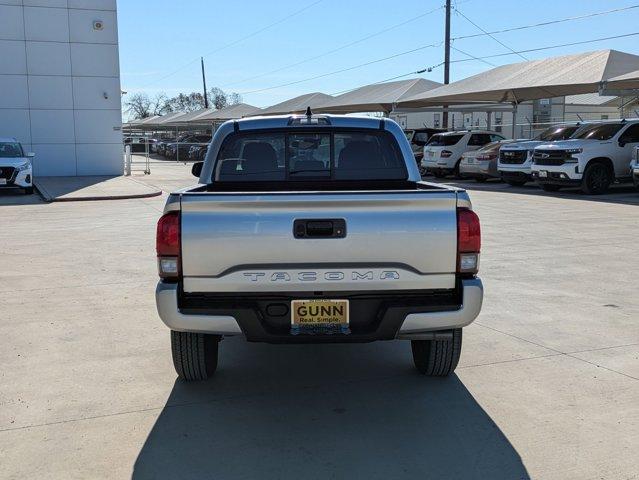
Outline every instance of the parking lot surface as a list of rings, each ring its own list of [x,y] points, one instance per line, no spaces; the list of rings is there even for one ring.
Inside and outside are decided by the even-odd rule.
[[[481,274],[486,289],[483,312],[465,332],[462,359],[455,375],[445,379],[426,378],[414,373],[409,344],[401,341],[353,345],[261,345],[228,338],[221,343],[219,370],[211,381],[194,385],[177,381],[171,362],[169,332],[157,316],[153,294],[157,276],[154,249],[155,224],[166,198],[47,204],[35,198],[0,194],[2,269],[0,273],[0,339],[0,478],[305,478],[614,479],[639,479],[639,296],[637,290],[639,219],[639,193],[625,186],[599,198],[573,193],[546,194],[533,187],[514,188],[492,183],[478,186],[469,181],[471,199],[483,223]],[[134,177],[166,191],[192,183],[187,165],[153,163],[150,175]]]

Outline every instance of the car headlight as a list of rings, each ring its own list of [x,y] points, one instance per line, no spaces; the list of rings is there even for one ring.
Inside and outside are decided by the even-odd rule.
[[[570,148],[572,149],[567,149],[565,150],[566,156],[567,157],[565,161],[568,163],[577,163],[578,161],[579,160],[572,155],[583,153],[583,149],[581,148]]]
[[[18,172],[22,171],[27,170],[31,167],[30,162],[24,162],[26,163],[17,166],[16,169]]]

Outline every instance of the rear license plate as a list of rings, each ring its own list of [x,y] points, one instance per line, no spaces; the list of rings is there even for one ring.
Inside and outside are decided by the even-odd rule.
[[[0,185],[5,185],[7,184],[7,180],[3,178],[0,178]]]
[[[343,333],[347,333],[349,324],[349,301],[340,299],[311,299],[307,300],[295,300],[291,301],[291,325],[292,333],[322,331],[339,331]]]
[[[428,151],[427,154],[427,156],[432,158],[433,157],[435,156],[435,152],[433,151]]]
[[[467,158],[469,159],[466,159],[467,164],[473,164],[474,162],[475,161],[471,158]]]
[[[539,171],[539,177],[542,178],[547,178],[548,174],[548,172],[543,170]]]

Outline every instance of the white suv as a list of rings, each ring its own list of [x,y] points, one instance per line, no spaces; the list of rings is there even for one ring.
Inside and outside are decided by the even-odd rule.
[[[21,144],[14,138],[4,138],[0,137],[0,188],[22,188],[26,194],[33,194],[33,177],[31,160],[35,155],[31,153],[25,154]]]
[[[631,176],[630,166],[632,153],[635,146],[639,146],[639,120],[621,120],[587,125],[581,129],[569,140],[541,145],[534,149],[533,162],[531,169],[532,177],[547,191],[555,191],[564,186],[580,186],[585,194],[601,194],[606,192],[611,184],[616,181],[630,180]]]
[[[569,139],[579,129],[580,123],[574,124],[558,125],[550,127],[531,140],[518,141],[503,146],[500,150],[497,168],[502,179],[511,186],[521,186],[531,180],[531,167],[533,151],[535,147],[547,143]]]
[[[421,166],[427,173],[431,173],[440,178],[452,173],[459,177],[459,167],[462,154],[468,151],[476,150],[489,143],[503,140],[506,138],[495,132],[484,130],[469,130],[467,131],[457,131],[449,132],[433,135],[424,148],[424,153]]]

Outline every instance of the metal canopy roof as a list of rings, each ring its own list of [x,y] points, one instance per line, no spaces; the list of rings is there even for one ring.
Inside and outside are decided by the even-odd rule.
[[[565,104],[568,105],[591,106],[617,106],[621,99],[617,96],[603,96],[596,93],[587,93],[589,94],[570,95],[565,97]]]
[[[228,106],[221,109],[209,112],[199,116],[195,119],[198,123],[202,121],[210,122],[213,121],[222,121],[241,118],[248,116],[258,115],[261,111],[261,109],[257,107],[242,103],[239,104]]]
[[[401,107],[415,107],[478,102],[519,102],[538,99],[597,92],[601,82],[639,69],[639,56],[629,54],[613,50],[603,50],[504,65],[436,89],[414,95],[399,102]]]
[[[319,92],[313,92],[307,94],[301,95],[271,106],[261,111],[259,115],[273,115],[293,113],[304,113],[309,105],[312,110],[333,100],[335,97]]]
[[[433,81],[420,78],[404,80],[382,83],[370,84],[335,97],[331,100],[316,108],[317,111],[336,113],[371,112],[389,112],[393,110],[395,104],[408,97],[426,92],[440,86],[441,84]]]
[[[609,89],[630,90],[635,90],[639,89],[639,70],[635,70],[609,79],[604,82],[604,87]],[[639,94],[639,92],[635,93]]]
[[[196,120],[201,116],[214,111],[215,110],[209,109],[199,109],[194,111],[186,113],[183,116],[177,117],[173,120],[171,120],[171,123],[176,122],[174,123],[180,124],[191,123]]]

